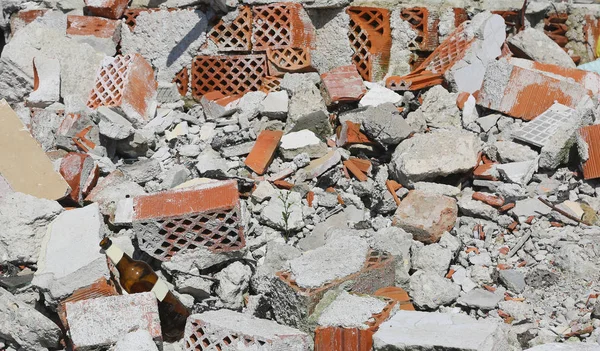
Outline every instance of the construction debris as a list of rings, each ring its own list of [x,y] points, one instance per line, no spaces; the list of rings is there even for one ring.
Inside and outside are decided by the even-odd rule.
[[[87,0],[83,1],[11,1],[0,6],[0,346],[0,351],[81,350],[149,351],[278,350],[292,351],[451,350],[600,350],[600,216],[600,108],[600,5],[582,0],[573,3],[457,1],[440,7],[438,3],[353,3],[343,0],[302,2],[210,1]],[[159,280],[130,286],[118,263],[128,258],[146,262]],[[178,324],[162,308],[177,299],[181,317]],[[97,244],[107,236],[128,255],[107,246],[106,257]]]

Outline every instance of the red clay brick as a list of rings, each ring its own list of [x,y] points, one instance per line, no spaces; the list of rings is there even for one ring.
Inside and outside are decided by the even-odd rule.
[[[464,105],[467,101],[470,95],[471,94],[464,92],[462,92],[458,94],[456,102],[458,108],[462,111],[464,107]]]
[[[259,90],[262,84],[262,80],[267,74],[266,57],[263,55],[232,55],[228,56],[196,56],[193,61],[192,66],[192,77],[191,84],[193,97],[199,99],[205,94],[212,91],[220,91],[226,95],[239,94],[241,95],[249,91],[254,91]]]
[[[470,19],[465,8],[454,8],[453,9],[455,20],[454,25],[455,23],[455,27],[459,27],[462,23]]]
[[[368,177],[351,161],[347,160],[343,162],[343,163],[346,168],[360,181],[367,181]]]
[[[323,86],[327,94],[327,104],[329,105],[340,102],[351,102],[360,100],[366,92],[366,88],[360,75],[354,65],[338,67],[321,75]]]
[[[116,31],[119,27],[120,21],[107,19],[102,17],[84,16],[69,15],[67,18],[67,27],[66,32],[68,35],[83,36],[87,36],[89,35],[101,38],[119,38],[115,36],[121,35]]]
[[[514,203],[509,203],[504,205],[499,208],[500,212],[506,212],[515,207],[517,205]]]
[[[483,164],[478,166],[474,169],[473,174],[474,178],[480,179],[491,180],[497,180],[497,178],[492,175],[493,164]]]
[[[283,131],[277,131],[265,130],[260,133],[250,153],[245,160],[245,165],[255,172],[259,175],[263,175],[266,171],[269,165],[273,159],[280,140],[283,135]]]
[[[382,79],[386,73],[389,64],[391,44],[390,14],[389,10],[380,8],[370,7],[359,7],[354,6],[348,7],[346,11],[350,17],[350,29],[348,35],[353,52],[352,60],[364,80],[375,81]]]
[[[60,166],[60,173],[70,186],[71,190],[68,198],[79,205],[83,205],[83,200],[96,184],[99,176],[99,170],[92,157],[86,154],[71,152],[62,159]]]
[[[296,48],[313,48],[315,32],[313,27],[310,21],[303,19],[300,14],[303,5],[296,3],[287,2],[285,3],[277,3],[253,7],[253,51],[266,51],[267,49]]]
[[[588,159],[583,162],[583,171],[584,179],[594,179],[600,177],[600,138],[599,140],[600,132],[600,125],[593,125],[591,126],[586,126],[579,129],[579,134],[588,147]]]
[[[355,158],[357,157],[352,157],[351,156],[350,161],[354,163],[358,169],[360,169],[362,172],[367,173],[371,171],[372,167],[372,165],[370,161],[365,159]]]
[[[415,310],[415,309],[407,292],[403,289],[399,287],[391,286],[377,290],[373,295],[376,296],[386,297],[398,302],[400,304],[399,308],[402,310]]]
[[[294,184],[284,180],[275,180],[277,181],[273,181],[273,185],[280,189],[284,189],[289,190],[293,188]]]
[[[442,84],[444,80],[443,74],[435,74],[430,71],[426,70],[420,70],[405,76],[400,77],[398,76],[391,76],[386,79],[386,85],[389,89],[396,90],[409,90],[413,91],[422,89],[436,85]]]
[[[128,4],[128,0],[84,0],[86,5],[85,9],[92,15],[97,16],[113,19],[119,19],[123,14]]]
[[[314,200],[314,197],[315,195],[313,191],[309,191],[306,196],[307,202],[309,207],[313,207],[312,206]]]
[[[417,32],[417,36],[414,40],[416,45],[409,45],[409,50],[432,51],[439,45],[438,32],[438,28],[439,19],[435,18],[434,20],[429,19],[431,15],[427,8],[423,7],[415,7],[411,8],[406,8],[401,10],[400,17],[405,21],[409,22],[413,30]]]
[[[266,76],[264,77],[263,78],[262,83],[259,89],[259,90],[268,94],[270,92],[280,91],[280,77]]]
[[[112,296],[119,295],[113,283],[102,278],[96,282],[86,287],[77,290],[67,298],[60,302],[57,307],[57,312],[65,330],[69,329],[67,320],[66,307],[66,303],[85,300],[101,297]]]
[[[196,186],[134,197],[133,229],[137,236],[141,249],[153,257],[163,261],[168,261],[181,250],[187,249],[191,250],[204,246],[213,252],[234,251],[239,250],[245,246],[244,228],[241,222],[241,212],[237,181],[217,181]]]
[[[154,78],[154,72],[150,64],[139,54],[131,54],[127,55],[119,55],[109,61],[105,60],[97,74],[95,84],[90,94],[87,106],[93,109],[103,106],[119,107],[135,125],[140,125],[145,123],[148,119],[152,109],[151,100],[156,94],[158,84]]]
[[[341,126],[337,127],[337,145],[341,147],[342,146],[348,146],[354,144],[372,144],[372,143],[365,134],[360,131],[360,124],[351,122],[352,121],[346,121],[346,123]]]
[[[220,51],[250,51],[252,48],[252,12],[249,6],[242,6],[238,8],[238,16],[230,22],[226,22],[221,20],[212,28],[207,37],[213,41]]]
[[[172,82],[176,84],[179,92],[181,96],[186,96],[189,88],[189,69],[188,67],[184,67],[176,74]]]
[[[268,60],[269,75],[273,76],[282,77],[287,72],[306,72],[312,70],[310,51],[303,48],[285,48],[273,49],[269,48],[266,52]]]
[[[471,199],[483,202],[491,206],[496,207],[500,207],[504,205],[504,201],[502,198],[488,194],[480,192],[474,192]]]
[[[561,47],[565,47],[569,40],[566,36],[566,34],[569,29],[566,23],[568,19],[568,15],[565,13],[555,13],[553,12],[548,14],[544,20],[544,31],[548,37],[549,37],[554,41]]]

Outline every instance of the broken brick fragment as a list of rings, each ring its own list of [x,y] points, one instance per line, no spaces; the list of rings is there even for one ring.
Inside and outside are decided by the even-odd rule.
[[[205,94],[212,91],[219,91],[226,95],[237,94],[243,94],[247,92],[259,90],[262,84],[262,80],[267,74],[266,58],[265,55],[244,55],[196,56],[193,61],[191,71],[191,80],[192,96],[198,100]]]
[[[252,11],[250,7],[246,6],[242,6],[238,8],[238,14],[236,18],[230,21],[226,22],[222,19],[214,26],[208,34],[208,38],[213,41],[220,51],[250,51],[252,47],[252,43],[251,39],[252,33]]]
[[[68,330],[69,328],[67,320],[66,305],[68,303],[102,297],[119,295],[116,288],[112,282],[102,278],[90,285],[76,290],[68,297],[60,302],[57,307],[57,312],[64,328]]]
[[[282,77],[287,72],[308,72],[311,68],[311,58],[309,50],[302,48],[291,48],[287,47],[285,48],[273,49],[269,48],[266,52],[268,60],[269,74],[272,76]]]
[[[516,204],[514,203],[509,203],[504,205],[499,208],[499,211],[503,213],[508,211],[516,206]]]
[[[105,58],[97,74],[93,89],[90,93],[87,106],[95,110],[101,106],[105,106],[120,110],[125,117],[136,126],[144,125],[153,114],[156,106],[153,102],[156,96],[158,84],[155,79],[152,67],[140,54],[130,54],[126,55],[119,55],[113,58]]]
[[[100,38],[113,38],[117,43],[120,35],[119,30],[120,21],[100,17],[88,16],[67,15],[67,27],[66,31],[67,35],[78,36],[94,36]]]
[[[85,4],[85,10],[91,15],[103,17],[111,19],[119,19],[123,14],[128,4],[128,0],[84,0]]]
[[[499,207],[503,206],[505,200],[501,198],[493,195],[480,192],[474,192],[471,199],[483,202],[491,206],[495,207]]]
[[[284,180],[277,180],[272,183],[278,188],[281,189],[289,190],[293,188],[294,184]]]
[[[366,135],[360,131],[360,124],[349,121],[345,121],[347,122],[338,127],[337,132],[337,140],[336,142],[338,147],[345,147],[354,144],[373,144]]]
[[[495,175],[496,173],[494,164],[489,163],[489,164],[484,163],[484,164],[478,166],[474,169],[473,174],[474,178],[488,180],[497,180],[496,176]]]
[[[583,162],[583,171],[584,179],[592,179],[600,177],[600,125],[593,125],[591,126],[586,126],[579,129],[579,134],[582,140],[587,146],[588,159]]]
[[[343,162],[343,163],[346,168],[360,181],[363,182],[368,180],[368,178],[355,164],[355,163],[349,160],[347,160]]]
[[[137,237],[140,248],[151,256],[162,261],[168,261],[180,251],[187,249],[191,250],[201,247],[205,247],[213,252],[221,252],[236,251],[242,249],[245,245],[244,227],[241,221],[241,212],[237,181],[215,181],[187,188],[177,189],[146,195],[136,196],[133,201],[133,230]]]
[[[283,135],[282,131],[263,130],[259,135],[250,153],[247,157],[244,164],[259,175],[263,175],[273,159],[280,140]]]
[[[315,34],[315,30],[310,20],[302,14],[302,5],[298,3],[286,2],[256,6],[252,7],[253,25],[253,51],[265,51],[269,49],[296,48],[313,48]]]
[[[369,160],[357,158],[356,157],[352,157],[351,156],[350,161],[354,163],[358,169],[365,173],[369,173],[370,172],[372,168],[372,164]]]
[[[411,8],[405,8],[400,11],[400,16],[403,20],[408,22],[417,35],[412,44],[409,44],[409,49],[413,51],[419,50],[420,51],[434,51],[439,44],[438,33],[438,28],[439,18],[431,18],[431,14],[427,8],[423,7],[415,7]]]
[[[99,170],[92,157],[86,154],[71,152],[62,159],[60,166],[60,173],[72,189],[68,198],[78,205],[83,205],[83,201],[84,199],[96,184],[99,176]]]
[[[321,75],[322,82],[326,93],[326,101],[328,105],[341,102],[350,102],[360,100],[367,91],[362,79],[354,65],[338,67]]]
[[[407,292],[403,289],[399,287],[388,287],[382,288],[376,291],[372,296],[377,296],[386,297],[391,299],[399,303],[400,310],[415,310],[415,309]]]
[[[32,22],[37,18],[43,16],[49,9],[34,9],[32,10],[22,10],[16,13],[10,20],[10,33],[14,34],[20,29],[28,24]]]
[[[186,96],[189,88],[189,71],[188,67],[183,67],[175,76],[172,82],[176,84],[177,86],[178,91],[181,96]]]

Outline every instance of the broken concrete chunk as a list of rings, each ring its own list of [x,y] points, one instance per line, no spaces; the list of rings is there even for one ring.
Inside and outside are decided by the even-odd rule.
[[[428,90],[423,96],[423,103],[416,111],[409,114],[407,118],[408,123],[415,128],[418,126],[424,126],[441,129],[462,129],[461,113],[457,106],[456,101],[458,94],[449,92],[441,86],[437,85]]]
[[[502,270],[498,271],[500,280],[506,288],[516,293],[522,293],[526,287],[526,285],[524,277],[525,277],[523,273],[519,271],[511,269],[506,270]]]
[[[244,306],[244,295],[247,291],[252,273],[252,271],[250,267],[238,261],[231,264],[219,272],[213,277],[219,281],[216,291],[217,296],[221,299],[224,307],[235,310],[240,309]]]
[[[502,163],[519,162],[534,160],[538,155],[538,153],[529,147],[512,141],[496,141],[486,152],[486,154],[491,160]]]
[[[139,293],[98,298],[68,303],[66,305],[67,320],[69,325],[69,333],[75,348],[84,350],[97,348],[114,344],[124,335],[133,330],[144,330],[148,331],[157,345],[162,348],[162,338],[157,301],[155,294],[151,292]],[[88,318],[92,315],[98,318]]]
[[[341,153],[337,150],[331,150],[325,155],[315,160],[311,161],[309,165],[298,172],[297,178],[301,179],[310,179],[319,177],[322,174],[339,163],[341,160]]]
[[[97,110],[100,117],[99,128],[101,134],[109,138],[116,140],[121,140],[126,138],[133,134],[135,130],[131,122],[118,113],[105,106],[100,106]]]
[[[293,132],[283,135],[281,139],[281,143],[279,147],[279,150],[285,160],[291,160],[298,155],[304,153],[308,154],[310,158],[318,158],[324,156],[328,150],[327,145],[320,140],[312,131],[306,129],[297,132]]]
[[[458,211],[455,199],[445,196],[428,194],[420,191],[414,190],[407,195],[400,204],[395,212],[393,224],[405,230],[413,235],[414,240],[420,241],[427,244],[434,243],[438,241],[445,231],[450,231],[454,226]]]
[[[53,221],[55,217],[61,213],[63,209],[57,202],[39,198],[18,192],[14,192],[0,197],[0,225],[3,229],[0,233],[0,254],[0,261],[18,262],[27,263],[33,263],[37,261],[40,251],[41,244],[49,224]]]
[[[223,310],[212,311],[191,315],[186,324],[184,339],[189,349],[197,349],[204,348],[206,344],[213,345],[228,345],[235,346],[235,349],[244,349],[250,347],[263,347],[267,344],[269,350],[305,351],[311,348],[312,341],[309,335],[299,330],[288,327],[269,320],[255,318],[249,315],[229,310]]]
[[[398,350],[417,349],[425,351],[431,351],[441,349],[449,349],[465,351],[476,351],[509,350],[511,346],[500,324],[494,322],[480,321],[468,316],[461,314],[407,311],[399,311],[388,321],[383,323],[373,337],[374,349],[378,351],[389,350]]]
[[[61,331],[59,327],[51,320],[25,303],[21,301],[4,289],[0,288],[0,334],[2,338],[19,346],[19,350],[30,351],[36,351],[48,348],[58,348]]]
[[[266,116],[273,119],[285,120],[287,116],[289,100],[287,92],[283,91],[269,93],[264,100],[262,100],[259,111],[261,115]]]
[[[394,105],[390,103],[386,103],[375,107],[371,107],[366,110],[365,117],[362,124],[366,134],[372,139],[385,146],[391,146],[396,145],[409,136],[414,131],[413,129],[400,114]]]
[[[476,308],[487,311],[492,310],[496,308],[499,302],[504,300],[504,295],[500,293],[494,293],[484,289],[473,289],[458,299],[456,303],[472,308]]]
[[[98,243],[102,236],[102,222],[98,204],[92,204],[82,208],[64,212],[55,219],[50,225],[42,243],[40,256],[37,262],[38,266],[32,284],[47,292],[47,302],[56,303],[71,294],[77,289],[90,285],[100,278],[109,279],[109,273],[106,261],[106,256],[98,251]]]
[[[44,108],[55,102],[58,102],[60,98],[60,64],[59,59],[43,57],[35,57],[33,61],[34,77],[34,89],[27,99],[27,106]]]
[[[289,105],[289,111],[285,129],[286,133],[308,129],[312,131],[317,135],[324,140],[328,138],[332,132],[331,126],[329,122],[329,115],[324,101],[318,88],[313,85],[309,85],[305,90],[299,91],[292,95]]]
[[[421,271],[417,271],[409,278],[409,292],[416,306],[429,309],[435,309],[443,305],[449,305],[457,299],[461,290],[460,286],[452,283],[451,281],[432,272]]]
[[[509,47],[516,57],[524,58],[543,63],[547,63],[569,68],[575,68],[575,64],[567,52],[563,49],[547,35],[542,31],[531,27],[519,32],[507,40]]]
[[[51,162],[37,143],[5,100],[1,100],[0,105],[0,140],[0,149],[4,152],[0,153],[0,173],[14,191],[21,192],[45,199],[57,200],[66,196],[70,190],[69,186],[59,173],[55,171]]]
[[[152,335],[146,330],[139,330],[130,332],[118,340],[114,348],[114,351],[129,351],[133,350],[140,351],[159,351],[156,344],[152,338]]]
[[[441,130],[417,135],[400,143],[392,156],[391,170],[396,180],[403,184],[424,180],[432,180],[436,178],[465,172],[475,167],[481,146],[479,138],[474,134],[462,131]]]
[[[157,177],[162,171],[161,164],[157,159],[151,158],[152,159],[141,160],[129,165],[124,165],[120,167],[120,169],[126,177],[135,182],[139,184],[145,183]]]
[[[364,82],[368,89],[367,93],[363,96],[359,103],[359,107],[373,106],[377,106],[386,103],[390,103],[394,104],[398,103],[402,100],[402,96],[387,88],[380,85],[376,83],[368,82]]]
[[[263,209],[261,215],[262,220],[268,225],[274,228],[287,231],[296,231],[304,227],[304,223],[302,209],[302,199],[300,193],[293,191],[282,190],[274,193],[268,203]]]
[[[381,313],[387,304],[384,300],[368,296],[361,296],[350,294],[346,291],[342,291],[331,304],[328,305],[319,317],[318,322],[319,326],[326,327],[338,327],[366,329],[370,326],[365,323],[375,314]],[[353,308],[349,309],[350,305]]]
[[[496,168],[500,174],[506,181],[524,186],[527,185],[538,168],[538,158],[530,161],[516,162],[509,163],[497,165]]]
[[[449,266],[454,256],[451,250],[443,247],[439,244],[435,243],[436,244],[427,245],[413,248],[412,253],[412,262],[411,266],[413,269],[426,271],[435,273],[442,277],[446,275]]]
[[[93,202],[98,203],[101,214],[108,216],[113,216],[118,202],[123,199],[140,195],[145,194],[144,190],[141,186],[125,177],[122,171],[116,170],[100,181],[85,199],[86,202]]]

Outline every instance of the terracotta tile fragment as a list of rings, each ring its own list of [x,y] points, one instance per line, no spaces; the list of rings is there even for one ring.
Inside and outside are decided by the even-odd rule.
[[[352,161],[348,160],[343,162],[344,165],[358,180],[362,181],[366,181],[368,178]]]
[[[365,134],[360,131],[360,124],[351,122],[352,121],[346,121],[346,123],[338,127],[337,132],[337,140],[336,142],[338,147],[343,146],[348,146],[354,144],[372,144],[372,143]]]
[[[474,192],[471,199],[483,202],[491,206],[496,207],[500,207],[504,204],[504,200],[502,198],[488,194],[480,192]]]
[[[283,131],[277,131],[263,130],[258,137],[254,146],[245,161],[245,165],[258,174],[261,175],[265,173],[269,165],[273,159],[280,140],[283,135]]]
[[[100,38],[117,38],[115,37],[121,34],[116,32],[119,28],[120,21],[107,19],[101,17],[87,16],[67,15],[67,27],[66,31],[67,35],[84,36],[91,35]]]
[[[83,201],[84,199],[96,184],[99,176],[99,170],[92,157],[86,154],[71,152],[62,159],[60,166],[60,173],[67,182],[71,188],[71,192],[68,196],[70,200],[79,205],[83,205]]]
[[[284,180],[277,180],[272,183],[277,187],[277,188],[289,190],[293,188],[294,184]]]
[[[309,207],[313,207],[312,206],[314,200],[314,197],[315,195],[313,191],[309,191],[306,196],[307,202]]]
[[[350,161],[354,163],[358,169],[365,173],[369,173],[370,172],[372,168],[372,164],[369,160],[365,159],[362,159],[354,157],[350,157]]]
[[[500,212],[504,213],[515,207],[517,205],[514,203],[509,203],[504,205],[499,208]]]
[[[119,19],[123,14],[128,4],[128,0],[84,0],[86,6],[85,9],[87,12],[93,15],[113,19]]]
[[[322,83],[326,93],[327,98],[326,101],[328,105],[341,102],[350,102],[360,100],[367,91],[362,79],[354,65],[338,67],[321,75]]]
[[[250,7],[246,6],[240,6],[238,9],[238,16],[229,22],[226,22],[222,19],[212,28],[208,34],[208,38],[214,42],[220,51],[250,51],[252,47],[252,43],[251,39],[252,33],[252,11]]]
[[[513,231],[517,228],[518,224],[518,222],[517,221],[513,221],[508,227],[507,229],[512,232]]]
[[[397,190],[392,180],[387,180],[386,183],[387,190],[388,190],[394,199],[394,200],[396,203],[396,205],[400,205],[401,201],[396,193]]]

